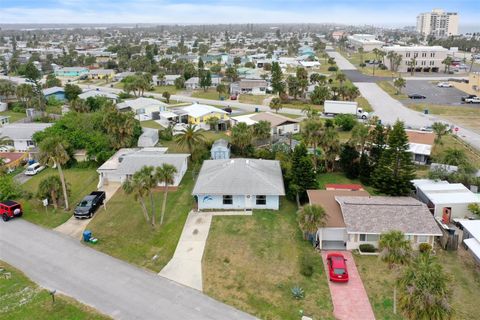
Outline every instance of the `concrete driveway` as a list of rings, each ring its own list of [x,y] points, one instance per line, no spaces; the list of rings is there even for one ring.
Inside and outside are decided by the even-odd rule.
[[[347,260],[347,267],[349,275],[349,281],[346,283],[337,283],[329,281],[329,287],[333,305],[335,318],[339,320],[376,320],[370,303],[368,297],[357,269],[351,252],[347,251],[342,251],[342,253]],[[327,276],[328,278],[328,267],[326,259],[327,252],[322,252],[322,257]]]
[[[254,319],[253,317],[215,300],[197,291],[161,277],[154,273],[134,266],[97,251],[82,244],[78,241],[59,233],[39,227],[22,219],[14,219],[6,223],[0,223],[0,259],[19,269],[41,286],[48,289],[55,289],[59,292],[76,299],[115,319],[159,319],[166,320],[193,319],[197,320]]]
[[[439,88],[436,84],[429,81],[408,80],[406,83],[406,86],[404,90],[407,95],[414,94],[419,94],[424,95],[426,99],[419,100],[407,99],[402,102],[408,104],[427,103],[431,104],[448,105],[452,105],[457,106],[462,105],[461,97],[467,94],[453,87],[449,88]]]

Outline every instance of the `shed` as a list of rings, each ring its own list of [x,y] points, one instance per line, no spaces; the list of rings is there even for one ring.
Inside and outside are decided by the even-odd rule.
[[[157,129],[149,128],[143,128],[143,132],[140,136],[138,140],[138,147],[153,147],[157,144],[159,140],[159,136],[158,131]]]
[[[230,157],[230,146],[229,142],[223,139],[217,139],[213,144],[211,150],[211,157],[213,160],[224,159],[229,159]]]

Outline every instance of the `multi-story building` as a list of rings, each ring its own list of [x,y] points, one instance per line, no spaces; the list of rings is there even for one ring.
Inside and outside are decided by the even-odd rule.
[[[381,41],[377,40],[375,35],[367,34],[352,34],[354,35],[348,36],[348,39],[350,46],[357,50],[362,47],[365,52],[370,52],[374,50],[375,49],[381,49],[381,48],[385,43]]]
[[[408,47],[404,46],[390,46],[382,48],[382,50],[388,53],[393,52],[400,55],[401,59],[397,72],[410,72],[412,67],[414,67],[416,72],[437,72],[445,66],[441,63],[447,57],[449,50],[440,46],[412,46]],[[385,65],[391,70],[391,61],[385,56]]]
[[[458,13],[454,12],[445,12],[441,9],[435,9],[431,11],[433,12],[422,13],[417,16],[417,32],[421,33],[421,34],[426,36],[431,35],[438,37],[445,37],[453,35],[458,35],[458,31],[459,17]]]

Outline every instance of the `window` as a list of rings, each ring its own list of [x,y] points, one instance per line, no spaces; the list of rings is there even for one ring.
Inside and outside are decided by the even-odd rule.
[[[413,241],[411,240],[413,240],[413,235],[405,235],[404,238],[405,236],[405,240]]]
[[[30,140],[27,140],[27,146],[35,146],[35,145],[34,141]]]
[[[233,203],[233,196],[231,195],[224,195],[223,198],[223,204],[226,205],[232,205]]]
[[[257,195],[256,198],[256,205],[266,205],[266,196],[264,195]]]
[[[371,242],[378,241],[379,237],[379,235],[373,234],[360,234],[360,241],[365,242]]]
[[[417,243],[426,243],[430,242],[428,240],[428,236],[417,236]]]

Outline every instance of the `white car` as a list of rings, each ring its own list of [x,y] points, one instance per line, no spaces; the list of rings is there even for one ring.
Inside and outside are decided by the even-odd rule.
[[[453,86],[448,82],[439,82],[437,85],[437,87],[445,88],[449,88]]]
[[[25,175],[30,176],[36,175],[38,173],[45,169],[45,166],[40,165],[38,162],[33,164],[32,164],[28,166],[25,172]]]
[[[480,104],[480,97],[472,97],[474,98],[469,98],[465,99],[466,104],[467,103],[471,103]]]

